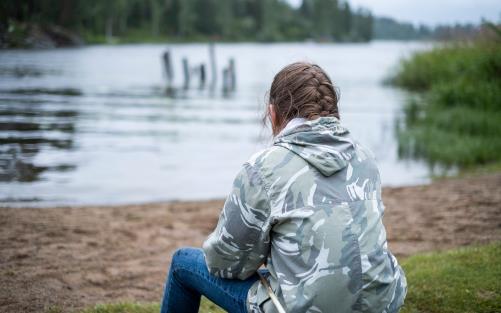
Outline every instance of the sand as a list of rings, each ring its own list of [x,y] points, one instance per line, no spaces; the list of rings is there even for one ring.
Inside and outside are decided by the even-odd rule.
[[[0,208],[0,312],[42,312],[56,306],[70,312],[99,303],[107,303],[125,300],[145,302],[159,301],[170,258],[176,248],[184,246],[200,246],[204,239],[215,226],[223,200],[197,202],[182,202],[121,206],[37,208]],[[393,188],[385,188],[383,194],[386,209],[385,220],[390,248],[400,259],[419,252],[440,250],[472,244],[482,244],[501,239],[501,173],[483,176],[442,180],[425,186]]]

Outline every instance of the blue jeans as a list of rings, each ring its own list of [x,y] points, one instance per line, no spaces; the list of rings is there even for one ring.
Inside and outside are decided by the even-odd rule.
[[[201,295],[203,295],[222,308],[231,313],[247,313],[247,308],[246,303],[248,291],[253,283],[260,277],[256,274],[243,281],[241,280],[223,279],[215,276],[209,273],[207,268],[202,250],[194,248],[181,248],[175,252],[173,256],[170,269],[165,286],[163,299],[161,306],[161,313],[197,313],[199,309]]]

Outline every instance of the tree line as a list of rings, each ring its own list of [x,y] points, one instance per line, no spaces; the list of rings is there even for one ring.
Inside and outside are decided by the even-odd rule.
[[[468,23],[464,24],[440,25],[433,27],[421,24],[416,26],[408,22],[401,22],[389,17],[375,17],[373,21],[373,39],[409,40],[436,40],[443,41],[466,40],[471,40],[476,38],[486,31],[486,27],[490,27],[499,28],[499,23],[494,23],[483,20],[478,24]]]
[[[284,0],[105,0],[33,0],[13,1],[0,1],[0,32],[7,32],[16,24],[57,25],[92,41],[117,38],[135,38],[139,39],[158,38],[183,41],[200,40],[249,41],[290,41],[301,40],[336,41],[369,41],[372,37],[373,17],[369,11],[362,9],[354,10],[346,0],[303,0],[299,7],[294,7]]]

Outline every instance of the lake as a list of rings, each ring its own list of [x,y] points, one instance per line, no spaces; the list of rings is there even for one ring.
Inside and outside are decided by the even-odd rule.
[[[108,46],[90,46],[82,48],[49,50],[0,50],[0,201],[1,205],[32,206],[112,204],[221,198],[230,191],[233,179],[242,164],[255,152],[270,144],[270,131],[260,123],[266,101],[266,93],[276,72],[289,63],[299,60],[315,62],[326,70],[341,93],[340,110],[342,121],[359,141],[373,150],[380,166],[382,181],[385,186],[415,185],[429,182],[431,172],[427,164],[419,161],[399,159],[395,123],[402,113],[402,107],[408,94],[401,90],[383,85],[382,80],[397,64],[399,59],[415,51],[430,48],[430,43],[377,41],[371,43],[343,44],[332,43],[236,44],[219,44],[215,45],[218,79],[215,89],[200,88],[197,77],[193,77],[190,88],[183,89],[182,57],[186,57],[192,66],[209,61],[208,44],[151,44]],[[236,61],[236,91],[222,92],[221,72],[231,57]],[[169,48],[174,69],[174,92],[166,93],[166,83],[161,56]]]

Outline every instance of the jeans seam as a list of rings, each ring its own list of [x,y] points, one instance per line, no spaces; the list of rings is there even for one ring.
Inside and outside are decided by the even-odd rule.
[[[237,298],[230,293],[225,289],[220,287],[219,284],[213,284],[217,287],[222,290],[223,293],[230,298],[235,302],[239,303],[240,298]],[[173,269],[173,274],[174,274],[179,271],[182,270],[191,275],[192,276],[196,276],[193,270],[185,268],[182,266],[178,266],[178,268],[177,269]],[[197,271],[199,275],[200,274],[202,274],[201,273]],[[204,275],[200,275],[202,278]],[[209,274],[210,276],[210,273]]]

